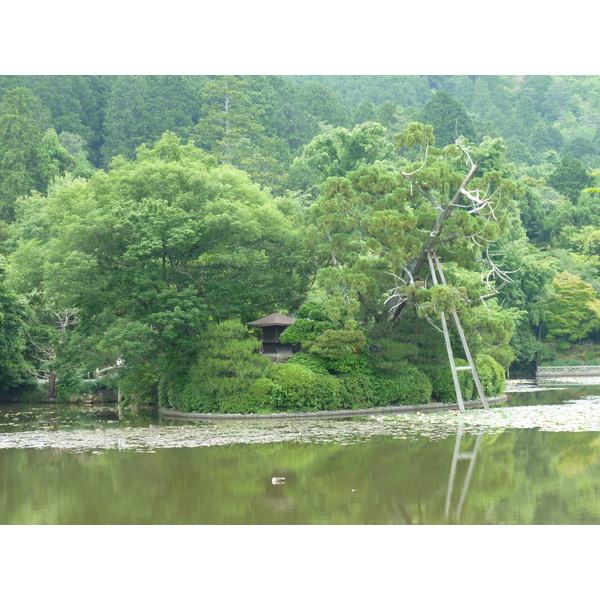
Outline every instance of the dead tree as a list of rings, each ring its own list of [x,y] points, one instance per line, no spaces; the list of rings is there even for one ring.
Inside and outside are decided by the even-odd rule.
[[[48,381],[48,394],[51,399],[56,398],[57,392],[56,386],[57,374],[54,368],[54,364],[57,358],[56,348],[50,339],[43,343],[37,343],[31,340],[30,342],[35,349],[37,353],[34,357],[39,362],[39,368],[37,372],[30,371],[32,375],[39,379],[44,379]],[[59,332],[61,339],[65,334],[67,329],[77,323],[79,310],[77,309],[62,309],[61,311],[53,310],[52,313],[57,321],[55,328]]]
[[[69,326],[76,324],[78,320],[79,309],[70,309],[66,308],[59,311],[52,311],[58,322],[58,329],[62,335],[64,335]]]

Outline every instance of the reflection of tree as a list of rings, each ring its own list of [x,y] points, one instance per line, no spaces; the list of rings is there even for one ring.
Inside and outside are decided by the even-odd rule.
[[[480,498],[475,499],[479,507],[473,507],[481,516],[472,513],[469,518],[469,522],[482,522],[512,524],[594,524],[600,523],[597,499],[600,489],[600,436],[596,433],[559,433],[530,430],[514,430],[501,436],[511,440],[511,452],[487,455],[489,459],[502,460],[502,456],[510,456],[513,461],[505,482],[495,486],[489,484]],[[579,473],[567,475],[560,466],[566,455],[572,463],[579,465]],[[483,505],[483,500],[487,500],[487,509]]]
[[[597,498],[600,494],[600,433],[554,433],[531,430],[513,430],[497,434],[473,435],[465,430],[445,439],[393,439],[383,427],[381,436],[357,444],[278,442],[159,450],[150,454],[118,450],[97,454],[49,450],[0,449],[0,518],[2,523],[143,524],[480,524],[600,524]],[[195,425],[221,436],[223,425],[208,422]],[[273,486],[270,479],[276,475],[287,476],[285,485]],[[456,469],[452,487],[449,480],[455,455]],[[264,425],[247,426],[260,430]],[[449,490],[451,502],[447,511]]]

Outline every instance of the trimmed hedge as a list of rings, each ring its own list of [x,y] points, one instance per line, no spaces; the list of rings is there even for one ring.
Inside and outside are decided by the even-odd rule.
[[[159,387],[160,405],[188,412],[243,414],[279,412],[312,412],[324,410],[355,409],[390,406],[427,404],[433,400],[445,403],[453,403],[457,401],[450,367],[430,368],[427,374],[408,362],[402,366],[402,372],[397,374],[381,371],[358,371],[336,375],[329,374],[321,358],[308,354],[299,353],[285,363],[271,365],[265,376],[254,380],[246,388],[236,393],[219,395],[207,394],[182,373],[175,370],[162,378]],[[476,366],[486,396],[495,396],[503,393],[506,382],[504,368],[490,356],[482,355],[476,359]],[[470,400],[478,397],[471,371],[460,371],[458,375],[464,400]],[[457,366],[467,366],[467,361],[456,359]]]
[[[411,405],[416,405],[425,404],[431,401],[433,389],[432,383],[428,376],[413,365],[406,365],[402,374],[398,375],[378,374],[373,377],[374,387],[377,400],[376,406]]]
[[[273,392],[275,385],[273,381],[265,377],[253,381],[246,392],[235,396],[229,396],[220,400],[218,412],[227,414],[273,413],[275,409]]]
[[[506,376],[504,368],[493,358],[487,355],[479,355],[475,361],[475,366],[485,394],[492,397],[500,395],[504,392],[506,384]]]
[[[275,404],[278,408],[290,407],[294,410],[333,410],[342,408],[353,409],[368,408],[377,406],[408,405],[426,404],[432,400],[432,384],[428,377],[416,367],[406,363],[400,376],[381,372],[356,371],[335,376],[322,373],[322,364],[316,363],[317,372],[306,366],[311,362],[307,359],[305,364],[298,364],[292,361],[282,364],[273,366],[267,375],[275,381],[276,387],[274,392],[277,397]]]
[[[236,414],[284,412],[311,412],[331,410],[426,404],[433,400],[446,403],[457,402],[450,366],[431,365],[422,369],[404,361],[395,361],[393,370],[384,370],[368,365],[364,356],[352,352],[356,368],[348,372],[335,372],[329,359],[306,352],[297,353],[284,363],[267,366],[261,375],[263,358],[256,357],[251,347],[237,343],[234,349],[239,350],[232,365],[219,371],[207,370],[206,363],[209,357],[218,367],[223,360],[219,355],[222,345],[190,366],[178,365],[163,373],[158,386],[159,405],[185,412]],[[482,355],[476,359],[476,366],[486,396],[501,395],[505,386],[505,372],[501,365],[490,356]],[[458,375],[464,400],[471,400],[477,395],[471,371],[460,371]],[[467,361],[456,359],[457,366],[467,366]]]
[[[475,360],[475,366],[485,394],[489,397],[497,396],[503,393],[506,385],[506,376],[503,368],[493,357],[486,355],[480,355]],[[457,399],[450,366],[427,370],[433,382],[433,399],[445,403],[456,403]],[[458,376],[464,401],[472,400],[479,397],[471,371],[459,371]],[[468,366],[468,362],[459,358],[456,361],[456,366]]]
[[[306,352],[297,352],[290,357],[285,364],[299,364],[305,366],[315,373],[328,374],[329,372],[327,365],[327,360],[316,355]]]
[[[273,401],[273,407],[277,410],[289,412],[309,412],[321,410],[335,410],[342,407],[342,385],[338,379],[332,375],[314,372],[303,364],[289,363],[274,364],[269,370],[267,375],[275,384],[271,394]]]
[[[457,398],[450,366],[431,368],[426,371],[431,378],[433,386],[432,395],[434,400],[443,403],[457,403]],[[462,395],[464,400],[471,400],[476,392],[475,385],[471,371],[458,371],[458,377]],[[455,359],[456,366],[468,366],[468,362],[462,359]]]
[[[339,376],[338,379],[342,386],[342,408],[356,410],[377,406],[377,392],[373,376],[364,372],[355,372],[353,373],[345,373]]]

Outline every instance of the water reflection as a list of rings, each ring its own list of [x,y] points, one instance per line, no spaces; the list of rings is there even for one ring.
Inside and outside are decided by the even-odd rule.
[[[0,523],[7,524],[499,524],[600,524],[600,432],[547,432],[532,428],[481,431],[468,426],[468,416],[441,434],[438,422],[428,416],[399,423],[334,421],[204,424],[168,426],[152,415],[91,411],[76,414],[71,407],[54,407],[45,413],[26,406],[0,411],[0,426],[4,439],[25,438],[37,427],[55,447],[13,446],[0,449]],[[142,448],[128,445],[131,438],[154,430],[157,438],[178,434],[180,442],[187,435],[202,435],[203,445]],[[95,453],[83,444],[66,450],[57,446],[62,435],[85,441],[100,428],[122,442]],[[568,401],[568,394],[556,391],[559,402]]]
[[[507,401],[501,405],[510,406],[526,406],[562,404],[574,400],[590,395],[594,395],[598,394],[600,388],[597,384],[569,385],[561,384],[556,382],[552,384],[545,382],[540,384],[531,382],[530,383],[508,388]]]
[[[468,435],[459,429],[456,436],[435,441],[394,439],[383,435],[356,445],[298,443],[294,442],[159,449],[153,454],[127,450],[111,450],[98,454],[55,449],[8,449],[0,451],[0,522],[6,524],[440,524],[600,524],[600,433],[550,433],[531,430],[516,430],[495,434]],[[284,485],[272,485],[273,473],[287,477]]]
[[[42,431],[93,430],[99,427],[106,428],[131,427],[144,427],[158,423],[157,409],[153,408],[141,407],[120,407],[115,404],[103,405],[46,404],[0,404],[0,433],[7,433],[21,431]]]
[[[484,434],[482,433],[477,436],[473,450],[469,452],[460,452],[460,447],[464,429],[464,423],[459,423],[457,431],[453,457],[450,472],[450,479],[448,485],[448,490],[446,499],[445,512],[446,518],[450,521],[450,509],[453,491],[456,475],[457,465],[459,460],[469,460],[469,465],[456,511],[456,521],[460,522],[461,511],[467,494],[482,438]]]

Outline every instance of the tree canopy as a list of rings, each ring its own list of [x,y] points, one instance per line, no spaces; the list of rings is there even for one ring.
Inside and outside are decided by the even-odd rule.
[[[184,356],[195,347],[195,338],[207,322],[235,317],[247,320],[282,306],[298,306],[304,289],[306,273],[306,256],[293,221],[242,172],[222,164],[190,144],[184,146],[174,134],[166,133],[152,150],[141,146],[134,161],[114,160],[108,172],[97,171],[88,181],[67,177],[57,181],[46,196],[36,195],[23,199],[19,205],[19,226],[14,230],[21,246],[13,255],[15,285],[24,291],[34,285],[43,291],[56,310],[78,309],[77,332],[95,340],[107,363],[122,355],[126,364],[158,359],[162,355]],[[33,251],[39,260],[31,261]]]
[[[270,377],[256,377],[262,400],[273,409],[310,381],[311,406],[325,389],[333,406],[351,405],[352,393],[380,399],[401,391],[394,378],[411,371],[419,398],[429,393],[422,377],[430,378],[434,395],[443,388],[444,375],[429,367],[446,354],[439,329],[440,312],[458,311],[473,352],[503,365],[529,368],[559,346],[597,339],[593,304],[600,287],[598,168],[600,164],[600,89],[598,77],[540,76],[412,76],[408,77],[230,76],[0,76],[0,250],[5,259],[6,315],[12,315],[11,365],[3,379],[12,387],[35,374],[72,382],[94,368],[120,362],[112,377],[128,397],[155,398],[167,381],[187,380],[215,349],[199,342],[209,333],[221,342],[226,331],[240,343],[229,348],[231,354],[251,356],[251,342],[221,323],[244,323],[278,310],[300,317],[286,335],[303,347],[290,370],[279,366]],[[448,282],[433,284],[427,264],[430,256],[439,257]],[[564,297],[578,291],[566,321]]]

